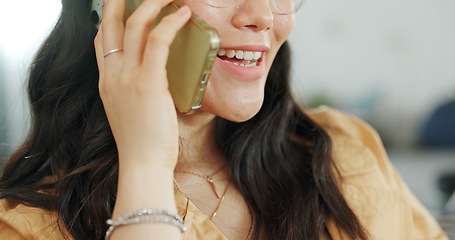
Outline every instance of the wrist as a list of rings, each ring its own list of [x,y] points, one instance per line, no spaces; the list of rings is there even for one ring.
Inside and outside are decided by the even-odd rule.
[[[130,168],[119,172],[117,198],[113,218],[117,217],[126,213],[140,209],[148,208],[161,209],[172,211],[176,211],[176,208],[174,192],[174,180],[173,171],[168,168],[155,167],[151,168],[145,167],[132,169]]]
[[[177,162],[178,157],[178,153],[171,153],[156,151],[150,151],[142,153],[137,151],[135,152],[123,153],[119,152],[119,171],[131,171],[150,170],[155,169],[160,170],[164,172],[169,172],[173,173]]]

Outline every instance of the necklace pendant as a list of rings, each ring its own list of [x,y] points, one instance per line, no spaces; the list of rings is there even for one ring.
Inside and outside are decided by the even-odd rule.
[[[213,183],[213,180],[212,176],[208,175],[210,176],[206,176],[206,180],[210,183]]]
[[[218,193],[215,185],[213,181],[209,181],[209,184],[212,190],[218,199],[221,199],[221,197]]]

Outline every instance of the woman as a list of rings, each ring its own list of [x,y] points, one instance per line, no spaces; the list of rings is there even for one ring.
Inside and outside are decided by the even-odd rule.
[[[303,110],[294,102],[289,89],[289,48],[286,41],[294,25],[293,12],[285,14],[276,11],[278,0],[239,1],[229,7],[217,7],[205,0],[185,0],[191,10],[218,30],[222,42],[203,101],[202,109],[189,116],[176,113],[168,88],[165,67],[169,46],[176,32],[191,17],[188,6],[170,15],[150,32],[149,27],[158,13],[171,0],[146,0],[123,24],[124,0],[110,0],[104,4],[102,25],[97,34],[89,18],[90,0],[64,0],[60,19],[36,57],[31,69],[28,90],[32,111],[32,128],[26,141],[8,160],[1,180],[0,239],[104,239],[198,239],[447,239],[439,226],[408,190],[390,164],[376,133],[362,121],[325,107],[314,110]],[[256,62],[239,57],[246,52],[257,52],[261,56]]]

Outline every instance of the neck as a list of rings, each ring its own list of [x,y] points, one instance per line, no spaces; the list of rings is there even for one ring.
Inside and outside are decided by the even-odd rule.
[[[198,111],[190,115],[179,114],[179,132],[181,140],[180,149],[181,154],[176,169],[189,169],[187,168],[196,169],[209,170],[221,166],[219,152],[216,145],[214,130],[214,124],[215,116],[212,114],[200,111]]]

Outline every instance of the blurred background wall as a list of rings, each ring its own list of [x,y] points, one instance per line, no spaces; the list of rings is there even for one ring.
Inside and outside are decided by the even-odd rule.
[[[6,155],[8,151],[7,144],[7,137],[5,133],[6,124],[7,120],[6,113],[5,108],[6,110],[6,81],[4,80],[6,76],[5,61],[5,53],[4,55],[1,46],[0,49],[0,160],[2,156]]]
[[[297,13],[297,24],[291,39],[294,51],[294,79],[296,83],[295,91],[301,100],[309,105],[323,103],[330,104],[362,116],[377,128],[388,145],[395,147],[415,147],[421,126],[435,108],[440,104],[451,99],[455,100],[455,0],[383,0],[379,1],[365,0],[309,0],[301,12]]]
[[[59,0],[42,0],[38,1],[30,0],[22,1],[2,1],[2,14],[0,14],[0,105],[0,156],[5,153],[9,152],[20,144],[24,137],[28,128],[29,115],[28,112],[28,103],[25,96],[26,80],[29,66],[33,56],[41,43],[52,28],[59,14],[61,7]]]
[[[443,180],[455,172],[455,152],[451,146],[442,148],[423,146],[421,142],[422,131],[432,115],[442,104],[455,102],[455,0],[383,0],[379,1],[365,0],[309,0],[296,16],[296,26],[290,40],[293,50],[293,91],[299,102],[307,106],[330,105],[363,118],[378,130],[386,145],[391,159],[411,189],[435,216],[440,216],[450,208],[455,212],[455,199],[450,206],[449,190],[454,180]],[[31,59],[43,39],[50,30],[59,14],[60,0],[23,0],[19,1],[3,1],[0,21],[0,155],[9,152],[23,140],[28,124],[28,107],[24,95],[24,84]],[[443,126],[443,132],[455,131],[455,121],[446,117],[447,124]],[[448,138],[455,139],[455,133]]]

